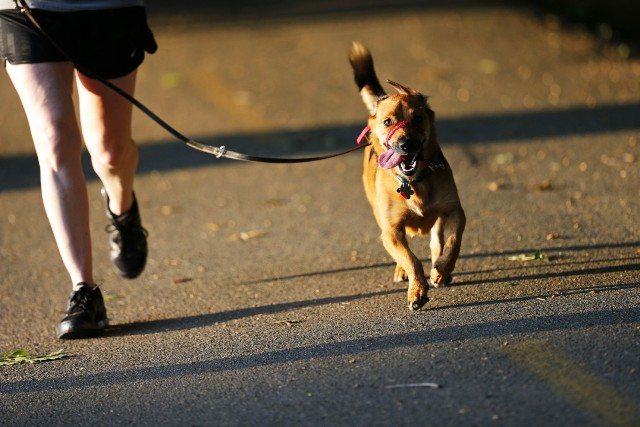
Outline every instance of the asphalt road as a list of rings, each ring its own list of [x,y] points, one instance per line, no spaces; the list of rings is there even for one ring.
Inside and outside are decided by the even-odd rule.
[[[519,7],[467,2],[397,2],[365,9],[342,4],[285,6],[281,13],[249,8],[242,14],[204,8],[182,15],[161,2],[149,12],[160,48],[141,68],[137,95],[169,122],[196,139],[254,154],[305,155],[351,148],[366,118],[346,57],[351,40],[360,40],[371,48],[380,75],[427,92],[437,115],[442,148],[454,171],[468,221],[453,286],[432,291],[430,304],[416,314],[406,309],[404,286],[392,283],[393,262],[383,249],[360,182],[361,153],[307,165],[255,165],[216,160],[185,148],[137,112],[134,128],[142,156],[136,190],[152,248],[146,273],[133,282],[118,278],[109,265],[98,181],[89,173],[96,274],[106,296],[112,328],[99,340],[56,341],[53,327],[62,317],[70,287],[42,208],[36,162],[22,110],[5,73],[0,74],[0,352],[23,348],[37,355],[63,349],[73,357],[32,365],[0,366],[0,425],[8,425],[466,425],[640,425],[640,140],[640,60],[627,57],[624,45],[599,41],[590,34]],[[426,239],[411,242],[428,267]],[[512,260],[539,251],[543,260]]]

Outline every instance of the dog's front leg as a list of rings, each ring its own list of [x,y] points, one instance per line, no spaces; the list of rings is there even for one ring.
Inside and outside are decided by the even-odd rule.
[[[460,252],[461,240],[466,222],[466,218],[463,209],[459,207],[444,218],[443,230],[444,244],[441,255],[435,260],[433,260],[430,278],[434,286],[438,287],[451,281],[451,275]]]
[[[421,261],[410,251],[403,226],[399,227],[392,227],[383,229],[381,237],[385,248],[394,259],[398,265],[406,274],[409,280],[408,297],[409,308],[416,311],[428,302],[428,287]]]

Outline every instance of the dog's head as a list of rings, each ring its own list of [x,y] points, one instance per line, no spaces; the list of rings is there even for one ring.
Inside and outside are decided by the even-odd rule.
[[[396,167],[405,175],[410,176],[416,174],[435,149],[436,142],[435,133],[435,115],[429,106],[425,96],[414,90],[392,81],[387,82],[397,90],[398,94],[385,95],[370,102],[368,106],[371,114],[368,123],[372,136],[371,141],[378,156],[379,164],[382,168],[389,169]]]

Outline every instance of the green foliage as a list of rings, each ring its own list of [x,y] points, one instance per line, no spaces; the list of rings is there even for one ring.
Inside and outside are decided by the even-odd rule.
[[[3,353],[0,359],[0,366],[15,365],[15,364],[26,363],[32,364],[64,358],[70,356],[62,350],[59,350],[49,354],[43,355],[30,355],[25,349],[20,349],[10,352]]]
[[[543,261],[548,262],[549,258],[546,254],[538,250],[533,253],[521,254],[509,257],[508,259],[512,261]]]

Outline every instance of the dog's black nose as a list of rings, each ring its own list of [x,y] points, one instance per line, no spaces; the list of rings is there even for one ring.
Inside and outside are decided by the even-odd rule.
[[[402,138],[398,140],[398,145],[399,149],[406,153],[413,153],[417,152],[419,148],[419,144],[420,144],[418,140],[411,138]]]

